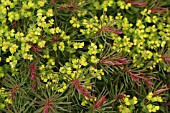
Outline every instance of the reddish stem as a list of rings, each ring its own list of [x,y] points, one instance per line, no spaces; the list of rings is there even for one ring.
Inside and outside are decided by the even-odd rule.
[[[123,69],[132,77],[132,79],[138,83],[140,83],[139,78],[144,79],[146,83],[150,86],[151,86],[155,85],[149,80],[156,79],[155,77],[151,76],[148,77],[142,73],[139,73],[135,74],[130,71],[130,69],[126,68]],[[140,77],[140,75],[141,75],[141,76]]]
[[[139,79],[139,75],[141,74],[135,74],[130,71],[130,69],[126,68],[123,69],[132,77],[132,79],[138,83],[140,83]]]
[[[77,88],[78,93],[83,95],[84,96],[88,98],[90,98],[90,92],[86,92],[84,87],[80,85],[79,81],[77,80],[72,80],[71,82],[75,84]]]
[[[31,43],[30,42],[31,49],[32,49],[37,52],[41,51],[40,47],[36,45],[34,45]]]
[[[166,61],[170,63],[170,57],[166,56],[162,56],[161,58]]]
[[[53,42],[57,42],[61,39],[59,38],[54,38],[50,41]]]
[[[30,64],[29,66],[31,73],[31,80],[35,80],[36,67],[36,64],[34,63]]]
[[[125,65],[130,63],[130,60],[125,59],[127,58],[120,58],[122,57],[118,58],[114,60],[102,58],[100,61],[100,63],[103,63],[108,64],[114,66],[118,66]]]
[[[12,28],[17,24],[17,21],[15,21],[11,24]]]
[[[51,100],[48,100],[46,104],[44,109],[44,113],[49,113],[49,109],[51,102]]]
[[[56,7],[55,3],[56,1],[57,0],[52,0],[52,4],[54,8]]]
[[[152,8],[151,11],[153,13],[163,13],[168,12],[168,8]]]
[[[62,10],[68,9],[66,10],[71,9],[75,9],[75,5],[73,4],[66,6],[60,6],[59,10],[61,11]]]
[[[103,105],[106,100],[107,100],[106,97],[107,96],[102,96],[104,97],[101,97],[99,101],[95,104],[94,108],[96,109],[102,105]]]
[[[33,83],[31,90],[32,89],[33,92],[37,84],[37,81],[34,81],[34,85]]]
[[[124,98],[125,94],[124,96],[124,93],[119,94],[116,98],[116,99],[120,99]]]
[[[132,5],[139,6],[146,6],[147,4],[148,3],[143,1],[137,2],[133,0],[124,0],[127,2],[131,3]]]
[[[102,28],[98,30],[97,34],[98,34],[103,31],[104,31],[117,34],[121,34],[124,33],[118,30],[120,29],[113,30],[110,28]]]
[[[17,91],[19,87],[17,86],[16,86],[12,89],[11,94],[11,98],[13,101],[16,91],[17,93]]]

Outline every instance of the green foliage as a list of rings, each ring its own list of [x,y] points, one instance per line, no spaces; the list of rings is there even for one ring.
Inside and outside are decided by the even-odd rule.
[[[169,113],[169,103],[170,99],[168,90],[170,89],[170,14],[169,10],[170,4],[169,0],[149,0],[145,1],[135,0],[1,0],[0,3],[0,92],[0,110],[4,112],[14,113],[41,112],[45,113],[56,112],[62,113],[66,112],[85,113],[83,112],[94,113],[122,112],[120,113],[157,112],[161,111]]]

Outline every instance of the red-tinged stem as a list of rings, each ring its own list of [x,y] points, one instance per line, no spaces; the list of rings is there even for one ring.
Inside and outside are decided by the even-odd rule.
[[[56,4],[55,6],[55,4],[56,0],[52,0],[52,4],[55,9]]]
[[[103,28],[105,31],[117,34],[121,34],[124,33],[118,30],[120,29],[113,30],[110,28]]]
[[[147,4],[148,3],[143,1],[137,2],[136,2],[133,0],[125,0],[125,2],[128,2],[132,4],[132,5],[141,6],[146,6]]]
[[[107,96],[102,96],[104,97],[101,97],[99,101],[95,104],[94,108],[96,109],[102,105],[103,105],[106,100],[107,100],[106,97]]]
[[[153,13],[163,13],[168,12],[168,8],[158,8],[156,9],[152,8],[151,11]]]
[[[100,63],[103,63],[108,64],[114,66],[119,66],[123,65],[123,64],[117,61],[105,60],[100,60]]]
[[[14,21],[11,25],[13,28],[17,23],[17,21]]]
[[[46,104],[44,109],[44,113],[49,113],[49,109],[51,102],[51,100],[48,100]]]
[[[142,74],[141,75],[143,76],[139,77],[145,80],[145,81],[149,86],[153,86],[154,84],[149,80],[156,79],[155,77],[151,76],[147,77],[146,75]]]
[[[54,38],[50,41],[55,42],[57,42],[61,39],[59,38]]]
[[[31,43],[30,42],[31,49],[32,49],[37,52],[41,51],[40,47],[36,45],[34,45]]]
[[[31,80],[35,80],[36,67],[36,65],[37,64],[34,63],[30,64],[29,68],[30,66],[31,76]]]
[[[132,79],[138,83],[140,83],[139,78],[144,79],[146,83],[150,86],[151,86],[155,85],[149,80],[155,79],[156,79],[156,78],[152,76],[146,77],[147,76],[142,73],[139,73],[135,74],[130,71],[130,69],[126,68],[123,69],[132,77]],[[140,75],[142,76],[139,76]]]
[[[17,93],[17,91],[19,87],[17,86],[16,86],[12,89],[11,94],[11,98],[13,101],[16,91]]]
[[[60,6],[59,10],[70,9],[75,9],[75,5],[73,4],[66,6]]]
[[[170,57],[164,56],[161,57],[161,58],[166,61],[170,63]]]
[[[114,60],[106,59],[102,58],[100,61],[100,63],[103,63],[108,64],[114,66],[119,66],[123,65],[128,64],[131,62],[125,58],[119,58]]]
[[[103,30],[103,28],[102,28],[98,30],[97,33],[98,34],[102,32]]]
[[[72,80],[72,84],[73,83],[76,85],[78,93],[83,95],[84,96],[88,98],[90,98],[90,92],[86,92],[84,87],[80,85],[79,81],[77,80]]]
[[[124,96],[124,93],[119,94],[116,98],[116,99],[120,99],[124,98],[125,94]]]
[[[124,69],[132,78],[132,79],[138,83],[140,83],[139,79],[140,77],[139,76],[140,74],[139,73],[137,74],[132,73],[130,70],[131,69],[125,68]]]
[[[31,90],[32,89],[33,92],[35,88],[37,84],[37,83],[38,82],[34,81],[34,85],[33,83]]]
[[[137,6],[146,6],[147,4],[147,2],[139,2],[131,1],[130,3]]]
[[[160,94],[168,90],[170,90],[170,85],[164,85],[164,86],[154,92],[153,91],[153,96],[159,95]]]
[[[98,30],[97,34],[98,34],[103,31],[104,31],[117,34],[121,34],[124,33],[118,30],[120,29],[113,30],[110,28],[102,28]]]

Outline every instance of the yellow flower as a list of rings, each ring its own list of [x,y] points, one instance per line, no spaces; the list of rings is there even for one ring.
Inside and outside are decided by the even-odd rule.
[[[84,106],[88,103],[85,99],[84,101],[82,101],[81,105]]]
[[[153,108],[152,104],[149,104],[146,106],[149,112],[152,112],[152,108]]]
[[[61,31],[62,30],[58,27],[56,27],[55,30],[56,33],[60,33]]]
[[[9,103],[7,104],[12,104],[12,103],[11,99],[7,98],[6,97],[5,102]]]
[[[133,103],[136,104],[138,102],[136,97],[134,95],[133,99]]]
[[[99,61],[98,57],[97,59],[96,56],[91,56],[91,62],[95,64],[97,64]]]
[[[37,12],[37,16],[42,16],[42,15],[44,11],[42,9],[38,9]]]
[[[103,79],[102,78],[101,75],[98,75],[97,78],[99,80]]]
[[[11,54],[15,53],[18,47],[16,44],[12,44],[12,45],[9,50],[10,50]]]
[[[155,106],[156,110],[159,110],[161,108],[159,106]]]
[[[64,42],[60,42],[59,45],[59,50],[63,52],[65,48]]]
[[[4,51],[5,52],[8,48],[10,44],[10,42],[3,42],[2,45],[2,51]]]
[[[80,61],[79,61],[81,65],[86,66],[89,64],[86,62],[86,59],[80,59]]]
[[[38,46],[41,48],[45,47],[45,45],[46,41],[40,41],[39,43],[38,41]]]
[[[78,43],[76,42],[74,42],[73,47],[74,49],[78,49]]]
[[[153,93],[151,92],[145,97],[149,100],[151,100],[153,95]]]
[[[62,88],[57,91],[59,92],[64,92],[67,87],[66,83],[63,82],[62,84]]]
[[[53,10],[52,9],[48,9],[48,11],[46,13],[47,17],[53,16]]]
[[[1,109],[5,108],[5,104],[1,103],[0,104],[0,109]]]

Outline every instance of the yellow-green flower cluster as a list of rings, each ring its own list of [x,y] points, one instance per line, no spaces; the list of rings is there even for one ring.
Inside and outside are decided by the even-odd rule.
[[[117,0],[117,5],[122,9],[129,9],[131,7],[131,3],[127,3],[126,5],[125,1],[119,0],[118,2]]]
[[[158,106],[156,106],[152,104],[148,104],[146,107],[148,110],[148,112],[158,112],[156,111],[160,109],[160,107]]]
[[[96,54],[99,53],[99,50],[96,44],[95,43],[91,43],[91,45],[89,45],[88,50],[87,54],[88,53],[90,56],[91,54],[90,58],[90,62],[95,64],[99,63],[99,58],[97,58]]]
[[[132,110],[129,110],[131,109],[126,106],[122,105],[121,105],[119,106],[118,107],[120,112],[123,113],[132,113]]]
[[[131,42],[129,37],[125,36],[122,38],[116,34],[111,33],[113,34],[111,34],[113,41],[114,39],[114,42],[112,48],[113,49],[117,49],[118,47],[118,52],[123,52],[121,51],[129,53],[131,52],[131,48],[133,45],[133,43]]]
[[[6,21],[6,16],[7,10],[5,5],[1,4],[0,5],[0,12],[1,10],[0,17],[0,22],[5,23]]]
[[[68,81],[70,81],[74,79],[82,79],[85,77],[80,78],[80,74],[81,75],[83,70],[80,68],[82,66],[76,62],[78,61],[74,59],[73,58],[72,63],[66,62],[65,65],[66,66],[60,67],[59,72],[62,74],[63,78],[64,79]],[[76,69],[75,71],[73,70]]]
[[[66,62],[65,65],[66,66],[60,67],[60,73],[64,74],[64,77],[63,78],[68,80],[69,81],[75,79],[79,79],[80,78],[81,80],[80,75],[82,74],[83,70],[82,66],[87,66],[88,64],[86,60],[86,56],[82,55],[82,56],[79,57],[81,58],[74,58],[70,59],[70,62],[72,63]]]
[[[108,10],[108,6],[111,7],[113,5],[114,1],[112,0],[104,0],[102,4],[101,5],[101,6],[104,11],[107,11]]]
[[[104,75],[103,69],[98,69],[92,66],[89,67],[89,72],[91,75],[99,80],[102,80],[102,76]]]
[[[96,102],[97,100],[97,98],[96,97],[90,98],[90,99],[85,97],[84,99],[83,97],[81,104],[82,106],[86,106],[86,105],[91,103],[89,102]]]
[[[88,54],[91,55],[96,55],[98,52],[97,45],[95,43],[91,43],[89,47],[88,45]]]
[[[122,25],[120,26],[122,26],[122,30],[127,31],[130,29],[132,29],[130,28],[134,25],[131,23],[130,24],[128,20],[125,16],[122,21]]]
[[[0,110],[5,108],[6,103],[7,104],[11,104],[12,102],[9,96],[10,96],[8,92],[6,92],[4,87],[1,87],[0,90]]]
[[[58,90],[58,92],[64,92],[67,88],[67,84],[64,82],[62,82],[61,86]]]
[[[87,11],[85,10],[80,10],[77,12],[77,16],[80,17],[84,17],[87,13]]]
[[[74,49],[83,48],[84,46],[84,42],[75,42],[74,41],[73,46]]]
[[[76,17],[72,17],[70,21],[70,23],[71,23],[73,27],[79,28],[80,27],[80,23]]]
[[[67,34],[63,31],[62,30],[61,33],[60,38],[64,40],[69,40],[70,38],[70,36],[69,35],[65,35]],[[59,31],[58,34],[60,31],[60,30],[57,31]]]
[[[11,23],[13,20],[19,20],[20,18],[20,14],[18,12],[14,12],[12,11],[8,13],[8,19]]]
[[[150,60],[149,65],[148,64],[147,68],[153,69],[158,63],[162,61],[160,57],[162,56],[156,52],[154,51],[157,50],[159,48],[163,48],[166,44],[169,39],[169,31],[167,28],[168,26],[163,22],[156,16],[155,16],[149,20],[148,20],[150,16],[148,15],[150,11],[148,11],[145,21],[139,18],[136,22],[136,28],[133,28],[133,24],[129,23],[127,18],[125,17],[124,19],[120,14],[115,17],[118,22],[113,22],[115,23],[113,24],[118,26],[118,28],[122,28],[124,34],[123,38],[116,34],[111,33],[110,35],[114,41],[113,45],[113,49],[118,49],[118,52],[125,52],[130,54],[133,58],[133,60],[134,66],[138,66],[138,68],[143,66],[143,64],[140,64],[136,65],[135,62],[137,62],[139,58],[141,58],[145,60]],[[154,23],[160,21],[160,23],[156,25],[145,26],[144,24],[147,22],[144,21]],[[163,28],[167,30],[165,32],[163,29]]]
[[[3,41],[2,44],[2,51],[6,52],[6,51],[10,46],[10,42],[8,41]]]
[[[160,106],[152,104],[152,103],[155,103],[155,102],[163,102],[163,100],[161,96],[154,96],[152,92],[149,92],[149,94],[146,96],[146,98],[150,103],[146,105],[146,107],[143,108],[144,111],[146,111],[147,110],[148,112],[157,112],[160,109]],[[151,102],[153,102],[151,103]]]
[[[142,12],[141,10],[141,14],[145,16],[148,16],[146,15],[151,14],[151,10],[149,10],[145,8]]]
[[[46,65],[43,64],[39,66],[40,75],[39,75],[42,81],[45,83],[47,89],[49,86],[52,86],[51,88],[53,89],[51,90],[59,90],[59,86],[60,88],[59,83],[59,77],[58,73],[57,73],[52,70],[53,66],[54,68],[55,62],[53,58],[50,58],[46,64]]]
[[[135,96],[131,99],[130,100],[130,95],[125,95],[123,99],[123,103],[125,103],[118,106],[120,112],[123,113],[132,113],[133,109],[134,109],[134,105],[137,104],[138,101],[136,97]]]
[[[81,24],[83,27],[84,25],[84,29],[80,29],[80,32],[87,37],[89,36],[87,35],[92,35],[93,34],[94,36],[95,32],[96,34],[99,29],[101,25],[99,24],[99,20],[97,16],[93,16],[95,17],[88,19],[90,20],[84,19],[82,19]]]
[[[62,51],[63,52],[65,48],[65,46],[64,42],[60,42],[58,47],[60,51]]]
[[[71,59],[72,64],[74,69],[82,68],[80,67],[82,66],[87,66],[88,65],[87,61],[87,57],[84,55],[83,55],[79,57],[81,58],[79,59],[75,58]]]
[[[128,105],[133,105],[137,104],[138,101],[136,97],[135,96],[131,99],[129,99],[130,97],[130,95],[125,95],[125,97],[123,98],[125,105],[130,106]]]
[[[90,59],[91,63],[95,64],[99,63],[100,58],[99,60],[95,55],[92,55]]]
[[[161,96],[153,96],[153,93],[151,91],[146,97],[149,101],[154,102],[163,102],[163,101]]]
[[[113,7],[113,6],[116,2],[113,1],[115,0],[104,0],[101,4],[99,3],[101,2],[97,1],[94,0],[93,3],[93,7],[97,10],[102,10],[107,12],[108,10],[108,8]]]

